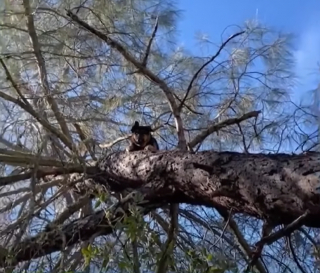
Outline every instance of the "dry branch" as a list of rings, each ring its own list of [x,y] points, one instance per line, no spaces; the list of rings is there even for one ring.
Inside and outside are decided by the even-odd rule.
[[[38,178],[42,178],[49,175],[55,175],[53,176],[60,175],[74,173],[80,173],[84,171],[84,167],[80,165],[71,164],[58,168],[49,164],[47,165],[51,166],[50,169],[38,169],[36,173],[32,170],[28,172],[21,174],[13,175],[4,177],[0,177],[0,187],[5,186],[11,184],[13,184],[20,181],[25,180],[32,178],[32,176],[36,176]],[[86,173],[95,173],[96,169],[95,167],[87,166],[86,165],[85,171],[86,169]],[[49,162],[52,163],[54,162]]]
[[[99,144],[100,149],[101,148],[108,149],[120,142],[125,140],[129,138],[131,136],[129,135],[125,135],[127,136],[120,137],[113,141],[109,143],[107,143]]]
[[[307,209],[306,212],[297,219],[285,227],[275,232],[270,235],[264,237],[255,244],[256,245],[256,249],[253,253],[252,258],[249,264],[248,263],[247,271],[254,266],[260,257],[264,246],[266,244],[270,245],[274,242],[285,236],[289,236],[289,244],[291,241],[290,237],[291,233],[300,228],[304,223],[306,217],[308,216],[309,212]]]
[[[148,44],[146,50],[145,55],[142,61],[142,64],[145,68],[147,65],[147,63],[151,48],[152,44],[153,41],[156,35],[156,34],[158,27],[158,18],[157,16],[154,28],[151,36],[148,42]]]
[[[231,118],[221,122],[214,124],[210,126],[205,130],[203,131],[198,135],[190,142],[188,144],[191,148],[195,147],[195,146],[203,141],[210,135],[213,133],[218,131],[225,127],[236,124],[238,124],[246,120],[255,117],[256,119],[261,112],[262,111],[252,111],[245,114],[238,118]]]
[[[93,160],[97,160],[96,155],[95,157],[94,145],[89,145],[94,143],[92,143],[92,140],[90,144],[88,143],[90,138],[90,136],[87,136],[84,131],[80,124],[76,123],[73,123],[74,126],[82,142],[82,145],[84,145],[86,149],[90,154],[90,155]]]
[[[218,57],[225,46],[233,39],[245,33],[245,31],[241,31],[230,36],[227,40],[222,43],[215,55],[212,56],[208,61],[203,64],[193,76],[187,88],[186,94],[185,95],[181,101],[180,106],[179,104],[179,109],[183,109],[182,108],[193,86],[193,84],[200,74],[202,70],[212,62]]]

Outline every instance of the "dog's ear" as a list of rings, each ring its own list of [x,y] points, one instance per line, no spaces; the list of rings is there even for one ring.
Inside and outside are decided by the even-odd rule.
[[[132,133],[137,130],[140,126],[139,127],[139,122],[137,121],[136,120],[133,126],[132,125],[131,131]]]
[[[152,130],[151,126],[146,126],[146,128],[149,132],[153,132],[153,128]]]

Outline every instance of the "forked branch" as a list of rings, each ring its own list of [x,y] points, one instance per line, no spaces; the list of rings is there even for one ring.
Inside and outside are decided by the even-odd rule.
[[[231,118],[221,122],[214,124],[210,126],[205,130],[200,133],[190,142],[188,144],[191,148],[195,147],[195,146],[203,141],[210,135],[213,133],[218,131],[226,127],[231,125],[238,124],[246,120],[255,117],[256,119],[261,112],[262,111],[253,111],[245,114],[238,118]]]
[[[225,42],[222,43],[215,55],[214,55],[206,62],[202,65],[194,75],[191,80],[187,88],[187,89],[186,93],[181,102],[179,106],[179,108],[180,110],[183,106],[193,86],[194,81],[197,79],[202,70],[217,58],[220,54],[223,49],[230,41],[238,36],[239,36],[246,32],[245,31],[241,31],[241,32],[236,33],[228,38]]]
[[[107,35],[98,30],[94,28],[85,22],[79,19],[72,11],[68,10],[67,15],[76,23],[96,36],[104,41],[112,48],[116,49],[127,61],[135,66],[139,72],[147,78],[154,83],[159,86],[164,93],[168,101],[170,108],[175,119],[176,126],[179,143],[178,144],[178,148],[182,148],[186,147],[186,141],[184,133],[183,124],[181,117],[181,113],[178,108],[174,95],[174,91],[167,85],[165,81],[156,75],[149,69],[144,66],[143,63],[136,59],[125,47],[115,40],[110,37],[110,33],[107,29]]]

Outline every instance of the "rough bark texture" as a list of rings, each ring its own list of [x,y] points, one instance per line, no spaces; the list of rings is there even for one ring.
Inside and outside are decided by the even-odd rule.
[[[303,224],[310,227],[320,227],[320,195],[315,190],[318,185],[318,177],[313,174],[320,170],[320,153],[310,153],[299,155],[276,154],[278,155],[246,154],[230,152],[219,153],[210,151],[195,154],[176,151],[161,151],[155,153],[140,151],[129,153],[117,153],[107,156],[98,163],[97,173],[92,176],[96,183],[103,184],[115,191],[135,189],[145,194],[145,201],[140,204],[143,214],[148,212],[169,202],[193,204],[232,210],[237,213],[244,213],[265,220],[274,224],[289,224],[303,214],[305,215]],[[48,232],[43,232],[20,243],[12,249],[0,249],[0,266],[14,265],[19,262],[42,256],[86,240],[95,235],[108,234],[112,232],[112,226],[119,218],[121,212],[116,209],[112,219],[106,219],[103,210]],[[10,253],[15,254],[15,259],[10,258]]]
[[[99,167],[105,174],[100,174],[98,181],[103,183],[102,178],[115,190],[127,188],[138,188],[145,194],[145,199],[154,202],[160,203],[165,201],[170,202],[185,203],[230,209],[237,213],[244,213],[265,220],[274,224],[289,224],[308,210],[311,211],[305,221],[305,225],[311,227],[320,227],[320,194],[315,192],[319,182],[319,178],[313,174],[320,170],[320,153],[309,153],[298,155],[279,154],[275,155],[255,154],[244,154],[233,152],[224,152],[220,153],[208,151],[195,154],[180,152],[165,152],[157,153],[135,152],[130,154],[122,153],[116,153],[109,156],[99,163]]]

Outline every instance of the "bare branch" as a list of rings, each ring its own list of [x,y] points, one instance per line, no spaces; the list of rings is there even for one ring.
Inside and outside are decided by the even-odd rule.
[[[51,162],[44,161],[42,164],[45,166],[54,166],[48,170],[49,169],[39,169],[35,174],[33,170],[30,171],[23,174],[13,175],[12,176],[0,177],[0,186],[4,186],[8,185],[24,180],[29,179],[34,175],[39,178],[42,178],[49,175],[57,175],[64,174],[77,173],[81,173],[84,171],[84,167],[80,165],[68,165],[61,167],[62,164],[60,162],[60,166],[56,167],[52,164],[56,163],[56,166],[58,162],[50,161]],[[95,172],[96,168],[91,166],[87,166],[86,169],[86,173],[90,174]]]
[[[220,54],[223,48],[233,39],[238,36],[239,36],[246,32],[245,31],[241,31],[241,32],[236,33],[231,36],[224,42],[222,44],[216,54],[211,57],[206,63],[204,63],[194,75],[191,80],[188,86],[186,93],[179,106],[180,111],[181,110],[189,94],[189,93],[193,86],[194,81],[195,81],[203,69],[217,58]]]
[[[97,160],[96,156],[95,155],[93,147],[90,146],[88,142],[88,136],[86,136],[81,127],[78,123],[75,123],[73,124],[76,129],[77,132],[83,144],[86,148],[88,152],[89,150],[90,155],[93,160]],[[92,141],[91,142],[92,144]]]
[[[110,234],[113,230],[117,222],[123,218],[123,212],[119,212],[115,211],[112,219],[107,218],[104,209],[91,215],[89,215],[81,219],[77,219],[66,225],[48,232],[43,232],[35,236],[21,242],[9,249],[6,249],[0,246],[0,267],[13,266],[23,261],[27,261],[61,250],[65,247],[71,246],[79,242],[88,240],[98,236]],[[143,209],[141,214],[147,214],[150,210],[148,209]],[[66,242],[64,246],[62,242]],[[130,215],[129,211],[126,212]],[[14,256],[14,259],[10,258]]]
[[[252,252],[250,247],[241,231],[239,229],[238,225],[231,215],[231,213],[224,209],[218,208],[217,210],[219,214],[223,217],[224,221],[229,224],[230,228],[232,232],[236,238],[239,245],[239,246],[242,250],[247,256],[248,257],[252,256]],[[260,273],[265,273],[267,272],[262,263],[257,259],[256,263],[255,264],[256,267]],[[245,259],[248,261],[248,258]]]
[[[2,137],[0,137],[0,143],[13,150],[18,151],[22,151],[20,152],[26,151],[30,152],[30,150],[29,150],[25,148],[26,147],[22,148],[19,146],[14,144],[7,140]]]
[[[266,245],[264,244],[270,245],[279,239],[290,234],[294,231],[302,227],[305,223],[305,219],[310,215],[310,211],[308,210],[306,210],[303,214],[291,223],[279,230],[266,237],[261,239],[260,241],[256,243],[257,247],[259,245]]]
[[[125,135],[127,136],[120,137],[113,141],[109,143],[99,144],[99,147],[102,148],[108,149],[120,142],[125,140],[129,138],[131,136],[129,135]]]
[[[27,18],[27,26],[28,30],[32,43],[37,62],[40,77],[40,81],[44,92],[54,114],[60,126],[62,131],[67,138],[68,138],[71,143],[72,139],[68,127],[64,118],[62,114],[60,113],[59,108],[56,102],[52,96],[51,93],[48,80],[47,75],[46,67],[44,59],[41,53],[41,50],[36,31],[34,23],[34,18],[31,9],[30,5],[29,0],[23,0],[23,4],[25,9],[25,14]]]
[[[147,65],[147,63],[151,48],[152,44],[153,41],[156,35],[156,34],[158,27],[158,18],[157,16],[155,24],[154,29],[148,43],[146,50],[145,55],[142,61],[142,64],[145,68]]]
[[[302,273],[307,273],[307,271],[303,269],[302,265],[300,263],[293,247],[292,242],[291,235],[289,235],[288,238],[289,242],[289,246],[292,254],[293,256],[293,258],[296,264]]]
[[[262,251],[265,244],[269,245],[273,243],[281,238],[285,236],[290,236],[291,233],[300,228],[305,224],[305,219],[309,216],[310,212],[308,209],[305,213],[289,224],[285,227],[265,237],[264,237],[256,243],[256,250],[253,254],[253,256],[248,266],[247,270],[254,265],[260,256]],[[289,242],[290,244],[290,239]]]
[[[41,117],[32,107],[29,103],[24,103],[19,99],[17,99],[0,91],[0,97],[17,105],[28,113],[32,116],[37,120],[38,120],[41,125],[50,132],[55,135],[71,150],[72,150],[72,144],[66,136],[61,132],[49,124],[49,122],[42,118]],[[0,58],[0,62],[2,63],[1,60]]]
[[[108,149],[110,148],[118,143],[128,139],[131,135],[124,135],[126,136],[120,137],[109,143],[107,143],[99,144],[100,149],[101,148]],[[165,126],[161,124],[161,125],[158,126],[152,129],[152,132],[154,132],[160,129],[161,128]]]
[[[51,230],[64,223],[64,221],[71,217],[73,214],[86,205],[89,201],[89,197],[85,195],[78,199],[77,202],[73,203],[65,208],[62,213],[57,216],[55,220],[54,220],[46,226],[45,230],[47,231]]]
[[[195,147],[195,146],[203,141],[211,134],[218,131],[223,128],[231,125],[240,123],[250,118],[256,117],[262,112],[260,111],[254,111],[247,113],[242,116],[238,118],[234,118],[228,119],[219,123],[215,124],[211,126],[207,129],[202,132],[192,140],[189,144],[191,148]]]

